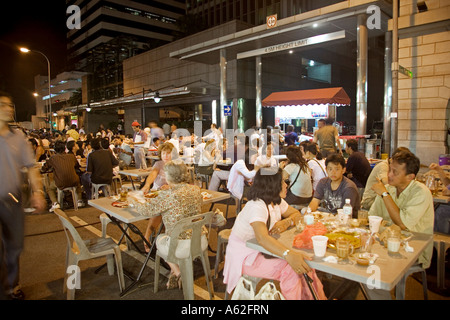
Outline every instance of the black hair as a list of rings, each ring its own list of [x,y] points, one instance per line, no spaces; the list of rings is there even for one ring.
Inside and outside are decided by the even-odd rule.
[[[317,147],[317,143],[312,142],[312,143],[309,144],[304,147],[304,151],[307,152],[309,152],[314,155],[317,155],[318,151]]]
[[[153,143],[154,143],[159,140],[161,139],[159,137],[155,137],[154,139],[153,137]]]
[[[60,140],[56,141],[55,144],[54,149],[56,153],[60,154],[65,152],[66,146],[65,142]]]
[[[35,141],[37,140],[33,138],[29,138],[28,140],[32,145],[37,147],[38,145],[37,141]]]
[[[329,163],[338,164],[339,164],[343,167],[341,168],[346,168],[346,165],[344,157],[340,154],[336,153],[331,153],[327,158],[325,162],[326,166],[327,167]]]
[[[301,167],[299,168],[306,173],[308,169],[308,166],[306,161],[303,157],[300,148],[292,145],[287,148],[286,152],[286,156],[288,160],[289,163],[297,164]]]
[[[102,138],[95,138],[90,141],[91,147],[95,150],[100,150],[101,148],[100,139]]]
[[[358,151],[358,143],[356,139],[348,139],[346,143],[347,147],[351,148],[354,151]]]
[[[406,175],[407,174],[412,174],[417,175],[418,172],[420,168],[420,161],[412,152],[403,150],[398,152],[393,155],[392,160],[400,164],[405,164]]]
[[[102,148],[107,150],[108,148],[109,150],[109,139],[105,137],[106,138],[101,138],[101,146]]]
[[[72,151],[72,150],[74,147],[76,142],[73,140],[71,140],[67,142],[66,147],[71,153]]]
[[[253,180],[253,183],[248,192],[247,197],[248,200],[260,200],[264,201],[266,205],[272,204],[277,205],[281,203],[280,193],[282,189],[282,169],[275,167],[268,167],[266,168],[262,168],[257,171],[255,176]]]

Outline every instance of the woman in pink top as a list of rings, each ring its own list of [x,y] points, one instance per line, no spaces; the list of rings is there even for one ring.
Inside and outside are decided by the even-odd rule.
[[[285,298],[289,300],[314,299],[308,287],[302,273],[308,273],[309,277],[313,279],[313,286],[320,299],[326,299],[323,287],[314,270],[310,268],[306,261],[311,259],[301,251],[290,250],[270,235],[270,233],[281,233],[290,226],[294,226],[301,216],[297,210],[289,206],[282,198],[286,196],[287,184],[282,178],[282,170],[278,168],[261,168],[256,174],[252,185],[247,196],[249,200],[237,217],[230,236],[226,252],[224,271],[224,281],[227,285],[227,290],[230,294],[235,287],[240,277],[244,274],[255,277],[280,281],[280,289]],[[254,238],[268,251],[282,258],[268,259],[259,251],[246,247],[246,241]]]

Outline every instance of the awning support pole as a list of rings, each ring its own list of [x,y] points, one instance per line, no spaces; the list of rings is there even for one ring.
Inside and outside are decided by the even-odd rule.
[[[221,123],[220,127],[221,127],[223,132],[225,132],[227,128],[227,118],[224,114],[224,107],[227,103],[227,79],[226,74],[227,68],[226,63],[227,65],[226,56],[226,50],[224,49],[220,49],[220,113]]]

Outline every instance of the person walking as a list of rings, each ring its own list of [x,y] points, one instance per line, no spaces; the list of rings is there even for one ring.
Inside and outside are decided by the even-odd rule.
[[[14,105],[11,97],[8,93],[0,92],[0,142],[3,147],[0,157],[0,181],[3,181],[0,185],[0,232],[1,236],[0,247],[0,298],[13,299],[24,299],[24,295],[19,285],[19,259],[24,245],[24,213],[21,200],[21,188],[23,181],[22,169],[27,168],[29,181],[32,191],[31,206],[35,208],[35,213],[41,213],[45,208],[46,202],[44,196],[41,178],[36,167],[32,149],[21,131],[12,128],[7,124],[14,120]]]

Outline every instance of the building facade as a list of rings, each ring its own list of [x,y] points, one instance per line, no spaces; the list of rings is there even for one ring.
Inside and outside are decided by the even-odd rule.
[[[401,1],[400,5],[398,26],[399,30],[399,64],[412,72],[412,78],[400,73],[398,83],[398,145],[408,147],[420,158],[422,163],[427,164],[438,161],[439,155],[448,153],[449,144],[450,112],[450,19],[450,1],[424,1],[421,6],[415,1]]]

